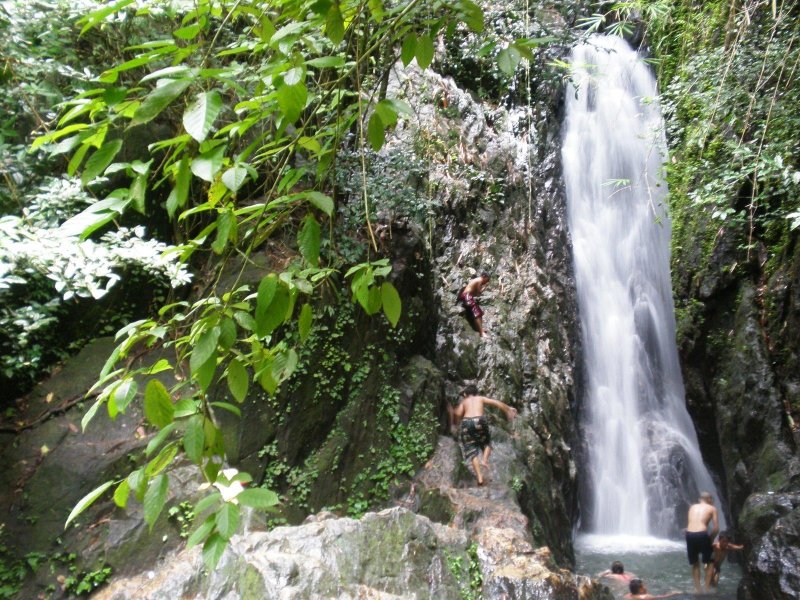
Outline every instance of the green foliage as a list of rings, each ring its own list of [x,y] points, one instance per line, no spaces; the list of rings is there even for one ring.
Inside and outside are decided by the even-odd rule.
[[[661,76],[666,83],[662,101],[668,122],[667,134],[673,156],[668,175],[675,218],[677,250],[684,243],[694,244],[698,236],[694,229],[684,231],[684,226],[703,222],[698,213],[711,221],[704,231],[704,252],[707,257],[722,230],[731,232],[743,251],[741,259],[746,260],[755,248],[762,244],[770,256],[779,253],[796,227],[800,201],[800,163],[797,158],[800,147],[797,136],[800,95],[794,81],[794,66],[800,59],[800,48],[795,44],[797,13],[787,5],[774,13],[759,9],[751,15],[744,12],[749,3],[705,2],[700,11],[693,1],[676,2],[670,15],[671,29],[660,28],[653,36]]]
[[[445,551],[445,558],[448,569],[456,579],[459,585],[460,596],[462,600],[479,600],[483,598],[482,593],[482,574],[480,566],[480,562],[477,553],[478,545],[474,542],[468,547],[466,557],[461,555],[455,556]]]

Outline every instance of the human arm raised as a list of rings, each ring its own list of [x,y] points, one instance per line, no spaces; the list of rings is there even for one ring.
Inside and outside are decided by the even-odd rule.
[[[517,410],[514,408],[500,401],[485,397],[482,397],[482,401],[486,404],[498,408],[504,412],[509,421],[513,420],[517,415]]]

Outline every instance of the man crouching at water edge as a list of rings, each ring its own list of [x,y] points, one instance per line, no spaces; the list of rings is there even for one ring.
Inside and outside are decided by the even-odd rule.
[[[462,391],[462,397],[458,405],[451,413],[451,424],[457,427],[460,423],[459,434],[459,440],[465,461],[471,461],[476,475],[478,485],[483,485],[484,481],[480,466],[488,467],[488,461],[491,451],[491,441],[488,422],[484,414],[484,404],[494,406],[502,410],[510,421],[516,417],[517,410],[500,401],[477,395],[478,389],[473,385],[469,385]],[[482,459],[480,463],[478,457],[482,452]]]
[[[692,568],[692,574],[696,593],[707,592],[709,588],[714,572],[712,564],[712,541],[716,536],[719,530],[718,516],[711,493],[702,492],[698,503],[690,506],[688,513],[688,523],[686,531],[686,539],[688,560]],[[699,556],[701,555],[705,568],[705,575],[704,586],[701,591]],[[708,528],[709,521],[712,523],[712,530],[709,535]]]

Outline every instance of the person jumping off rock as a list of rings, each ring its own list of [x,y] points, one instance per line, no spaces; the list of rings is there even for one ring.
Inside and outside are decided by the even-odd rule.
[[[478,332],[483,337],[486,333],[483,327],[483,322],[482,318],[484,313],[477,301],[476,297],[481,295],[488,283],[490,278],[489,273],[483,272],[480,276],[472,279],[459,292],[457,298],[465,310],[466,314],[472,325]]]
[[[465,461],[472,463],[477,479],[478,485],[484,485],[484,480],[480,465],[488,468],[488,461],[491,451],[491,440],[488,421],[484,413],[484,405],[494,406],[502,410],[510,421],[516,417],[517,410],[500,401],[478,395],[476,386],[469,385],[463,390],[461,399],[458,405],[451,413],[451,425],[459,426],[459,440]],[[479,463],[479,457],[482,453],[482,458]]]

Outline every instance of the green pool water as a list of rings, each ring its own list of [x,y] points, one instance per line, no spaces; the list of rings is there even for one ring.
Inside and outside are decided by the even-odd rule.
[[[645,582],[651,594],[660,594],[675,591],[683,592],[677,599],[713,598],[720,600],[735,600],[737,587],[741,578],[741,567],[730,561],[739,559],[736,552],[731,552],[723,565],[719,585],[716,592],[711,595],[695,596],[690,566],[686,557],[685,542],[643,537],[580,535],[575,540],[576,558],[576,569],[578,573],[594,576],[609,568],[613,561],[618,560],[624,564],[626,572],[634,573]],[[612,581],[607,584],[617,598],[622,598],[627,590],[622,584]]]

